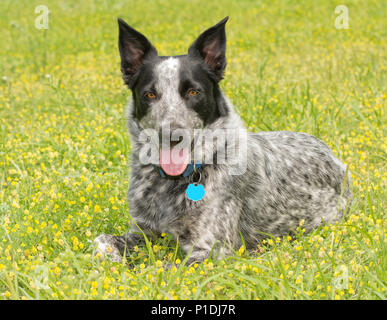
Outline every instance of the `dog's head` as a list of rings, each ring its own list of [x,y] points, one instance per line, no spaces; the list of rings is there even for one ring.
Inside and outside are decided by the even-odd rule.
[[[187,127],[196,126],[204,126],[214,121],[219,117],[223,116],[227,111],[223,102],[219,101],[220,95],[218,83],[223,77],[226,64],[226,43],[225,24],[229,18],[225,18],[214,26],[203,32],[189,48],[187,55],[175,56],[159,56],[155,48],[146,37],[131,27],[122,20],[118,19],[119,29],[119,47],[121,58],[121,67],[124,81],[132,91],[135,104],[133,116],[136,120],[145,125],[155,128],[168,122],[177,126]]]
[[[217,24],[203,32],[190,46],[186,55],[174,56],[159,56],[155,48],[146,37],[125,23],[122,19],[118,19],[119,29],[119,49],[121,57],[121,69],[124,81],[132,91],[132,100],[131,119],[142,129],[152,129],[158,132],[165,132],[165,128],[171,132],[178,129],[192,130],[204,128],[213,123],[220,118],[228,115],[228,106],[220,90],[218,83],[223,77],[226,64],[226,41],[225,26],[228,16]],[[184,165],[179,170],[171,171],[172,175],[183,170]],[[170,150],[175,142],[171,141]],[[161,149],[160,157],[164,154]]]

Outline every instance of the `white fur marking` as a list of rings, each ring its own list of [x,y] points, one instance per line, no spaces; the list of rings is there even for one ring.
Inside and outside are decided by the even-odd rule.
[[[156,68],[157,76],[158,80],[156,85],[158,90],[162,95],[160,102],[169,112],[173,111],[183,104],[183,102],[180,96],[178,89],[180,79],[179,78],[179,71],[180,61],[176,58],[171,57],[160,63]]]

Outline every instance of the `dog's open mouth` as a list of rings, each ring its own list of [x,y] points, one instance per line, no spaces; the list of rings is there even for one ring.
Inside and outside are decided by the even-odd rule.
[[[173,147],[168,148],[160,148],[160,165],[162,169],[167,175],[172,176],[177,176],[181,175],[185,171],[187,167],[190,162],[190,153],[189,148],[182,148],[177,146]]]

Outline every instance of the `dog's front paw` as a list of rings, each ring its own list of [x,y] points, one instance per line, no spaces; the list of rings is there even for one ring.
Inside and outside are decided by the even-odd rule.
[[[95,251],[94,252],[94,256],[95,256],[102,260],[106,257],[112,261],[115,262],[122,262],[122,257],[119,251],[115,245],[115,236],[103,234],[99,236],[94,240]]]

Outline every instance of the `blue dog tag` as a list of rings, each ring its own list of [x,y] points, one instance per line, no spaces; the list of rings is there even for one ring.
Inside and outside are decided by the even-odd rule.
[[[189,184],[186,190],[187,197],[191,200],[196,201],[203,199],[205,192],[203,185],[199,184]]]

